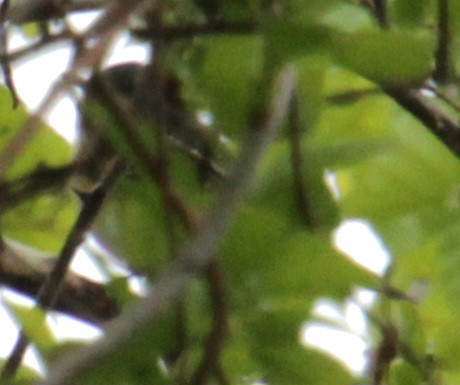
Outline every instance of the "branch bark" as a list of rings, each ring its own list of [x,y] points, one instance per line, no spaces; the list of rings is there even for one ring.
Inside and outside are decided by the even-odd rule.
[[[398,104],[422,123],[437,137],[447,146],[448,149],[458,157],[460,157],[460,122],[454,119],[432,102],[417,89],[394,88],[384,87],[383,91],[392,98]]]
[[[75,273],[69,272],[64,283],[62,291],[52,309],[69,315],[98,326],[102,325],[119,314],[119,308],[117,303],[108,293],[103,285],[89,280]],[[0,282],[7,287],[27,296],[36,297],[41,286],[55,263],[55,258],[36,252],[8,239],[4,239],[1,246],[0,255]]]
[[[48,377],[43,384],[52,385],[73,384],[77,378],[98,365],[100,360],[123,345],[134,331],[155,321],[172,302],[182,297],[192,279],[202,272],[212,261],[218,247],[218,243],[224,234],[228,224],[252,183],[255,175],[255,168],[271,139],[281,127],[285,119],[296,78],[295,68],[290,67],[282,72],[277,78],[270,102],[265,113],[257,115],[255,125],[251,130],[231,174],[223,183],[216,204],[198,228],[195,236],[177,255],[176,263],[172,267],[158,282],[152,289],[150,294],[112,322],[103,338],[96,343],[70,353],[64,356],[51,366]]]

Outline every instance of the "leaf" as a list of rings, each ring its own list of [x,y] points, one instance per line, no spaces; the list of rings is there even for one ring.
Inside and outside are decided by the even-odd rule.
[[[3,234],[38,249],[55,254],[59,252],[78,214],[78,201],[76,196],[72,196],[70,192],[52,195],[46,194],[25,202],[4,214],[0,220]]]
[[[120,348],[101,358],[87,366],[85,374],[81,376],[78,382],[95,385],[111,383],[115,385],[130,384],[134,385],[153,384],[163,384],[168,383],[168,374],[165,368],[168,364],[168,354],[172,353],[175,346],[174,322],[172,321],[170,313],[154,323],[138,328]]]
[[[408,362],[401,359],[397,359],[391,363],[389,374],[389,383],[393,385],[417,385],[423,383],[424,379],[418,370]]]
[[[269,24],[265,32],[266,41],[266,53],[268,65],[273,68],[278,68],[287,62],[299,59],[307,55],[327,54],[329,49],[331,32],[330,28],[316,23],[306,25],[302,22],[298,22],[290,20],[279,20],[281,21]]]
[[[221,251],[221,255],[228,270],[229,279],[239,287],[243,295],[255,295],[259,302],[270,301],[291,301],[304,303],[307,310],[311,300],[319,296],[330,296],[341,299],[350,293],[350,289],[355,285],[376,285],[375,281],[371,274],[365,271],[346,258],[333,250],[330,235],[326,234],[315,235],[299,231],[286,223],[287,219],[264,210],[247,209],[238,216],[227,237]],[[316,279],[321,275],[321,280]]]
[[[430,4],[430,0],[396,0],[391,3],[390,8],[390,18],[400,25],[409,27],[414,26],[420,26],[424,20],[427,13],[427,9]]]
[[[55,347],[56,340],[46,320],[46,312],[40,308],[36,307],[31,308],[27,306],[21,305],[15,302],[8,300],[8,307],[13,313],[18,320],[26,335],[30,340],[36,344],[40,351],[45,354]]]
[[[303,384],[307,383],[316,384],[352,384],[352,376],[342,367],[332,359],[323,354],[313,350],[301,347],[299,339],[299,332],[301,323],[306,314],[294,308],[284,308],[277,311],[255,311],[249,322],[253,349],[252,353],[256,357],[264,371],[264,378],[272,384]]]
[[[292,224],[296,224],[302,228],[314,231],[327,231],[338,225],[338,207],[325,183],[324,175],[325,169],[318,162],[314,155],[309,153],[309,148],[304,145],[300,167],[302,174],[294,176],[290,145],[284,141],[272,147],[268,150],[260,166],[259,178],[255,189],[253,201],[256,205],[265,209],[269,208],[280,215],[287,216]],[[306,203],[306,212],[301,209],[300,198]],[[299,183],[304,186],[304,191],[300,188]]]
[[[457,177],[459,164],[449,152],[431,135],[410,118],[399,116],[394,124],[401,124],[405,122],[404,131],[397,131],[392,134],[401,143],[390,151],[373,158],[364,163],[339,173],[339,183],[342,187],[343,199],[342,206],[344,215],[369,218],[379,225],[386,220],[400,218],[422,211],[443,212],[448,209],[450,198],[458,187]]]
[[[165,215],[161,198],[159,192],[152,186],[151,182],[138,175],[122,175],[113,188],[107,199],[93,226],[95,234],[109,250],[128,262],[131,268],[141,271],[148,269],[157,269],[165,262],[164,258],[170,254],[167,241]]]
[[[223,36],[206,39],[206,48],[200,77],[204,89],[208,96],[211,111],[215,116],[217,126],[225,133],[231,137],[235,135],[239,136],[248,124],[247,115],[250,109],[251,101],[255,94],[254,88],[262,70],[263,49],[263,39],[259,36],[227,36]]]
[[[40,122],[34,134],[31,138],[24,139],[27,141],[24,149],[15,160],[7,173],[7,178],[11,178],[21,176],[27,172],[33,171],[37,166],[45,164],[50,166],[63,164],[70,161],[72,152],[69,144],[51,128]],[[0,118],[0,148],[4,148],[14,136],[23,129],[23,126],[29,117],[27,111],[21,106],[15,109],[3,109]],[[0,103],[7,106],[11,104],[11,97],[8,90],[4,87],[0,87]]]
[[[433,41],[429,36],[418,34],[413,31],[386,31],[364,30],[359,32],[337,35],[335,38],[334,47],[337,59],[339,63],[366,78],[380,84],[398,84],[419,81],[427,77],[431,73],[434,48]]]

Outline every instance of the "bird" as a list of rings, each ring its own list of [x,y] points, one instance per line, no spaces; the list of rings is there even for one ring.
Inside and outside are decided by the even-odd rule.
[[[146,76],[146,66],[138,63],[130,63],[116,65],[96,73],[91,77],[85,86],[85,96],[78,105],[80,118],[79,141],[75,157],[75,171],[71,185],[73,189],[80,193],[88,193],[94,190],[105,174],[110,169],[117,152],[108,137],[109,123],[94,116],[97,111],[88,107],[96,101],[95,84],[102,81],[109,91],[116,94],[116,99],[121,103],[127,105],[134,114],[144,120],[160,126],[161,133],[171,142],[175,143],[189,154],[198,159],[198,166],[203,174],[208,173],[211,163],[212,151],[203,129],[193,112],[189,109],[182,93],[182,83],[176,75],[171,73],[166,74],[163,84],[154,76]],[[150,84],[146,87],[143,83],[145,79],[152,80],[151,89],[161,83],[163,92],[159,101],[158,90],[149,90]],[[158,119],[159,103],[162,103],[163,119]]]

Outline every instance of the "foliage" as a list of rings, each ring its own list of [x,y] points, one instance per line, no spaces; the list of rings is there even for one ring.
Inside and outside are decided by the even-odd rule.
[[[458,320],[460,316],[458,262],[460,138],[457,67],[459,4],[454,0],[323,1],[277,0],[95,1],[33,2],[18,0],[1,4],[2,34],[27,34],[30,46],[7,54],[1,64],[7,81],[0,91],[0,214],[1,236],[56,256],[57,263],[36,275],[6,263],[7,246],[1,245],[0,282],[25,293],[23,277],[41,282],[36,301],[46,311],[57,308],[99,325],[106,335],[86,345],[62,344],[51,335],[43,309],[27,309],[7,303],[24,329],[14,352],[6,359],[1,378],[5,383],[41,382],[49,384],[83,383],[88,384],[353,384],[365,381],[375,384],[455,385],[460,377]],[[377,295],[372,307],[362,309],[367,320],[370,349],[367,372],[354,373],[326,353],[304,344],[300,330],[313,315],[317,300],[327,298],[343,305],[357,288],[367,288]],[[15,101],[14,79],[8,74],[13,63],[63,40],[75,43],[74,58],[61,82],[51,85],[51,90],[36,114],[11,106],[10,96]],[[348,219],[368,220],[391,254],[390,267],[381,277],[358,265],[334,244],[334,232]],[[153,60],[128,72],[100,70],[110,51],[108,45],[122,31],[152,47]],[[80,116],[80,141],[70,145],[40,120],[64,90],[74,95]],[[77,247],[83,248],[108,276],[108,284],[72,292],[63,278]],[[19,365],[28,342],[36,346],[49,369],[45,379]],[[88,9],[101,10],[96,23],[86,31],[76,34],[65,18]],[[128,283],[131,276],[142,276],[147,287],[145,296],[134,295]],[[90,231],[111,256],[102,256],[87,245],[85,234]],[[114,259],[126,266],[127,278],[113,272]],[[82,316],[75,301],[101,311]],[[115,303],[121,315],[102,312]],[[211,125],[199,121],[198,115],[206,115]],[[333,326],[347,332],[346,324]]]

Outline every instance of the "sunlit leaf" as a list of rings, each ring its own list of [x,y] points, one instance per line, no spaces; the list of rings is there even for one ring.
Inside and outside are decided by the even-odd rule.
[[[46,320],[46,313],[41,308],[35,307],[30,308],[12,301],[8,301],[8,308],[11,310],[22,326],[27,337],[36,344],[39,349],[45,353],[54,347],[56,343],[56,340]]]
[[[433,41],[429,36],[417,34],[413,32],[397,31],[384,31],[366,30],[353,33],[336,36],[335,47],[338,60],[341,64],[369,79],[379,83],[404,83],[421,80],[428,76],[432,69],[432,56],[434,49]]]

